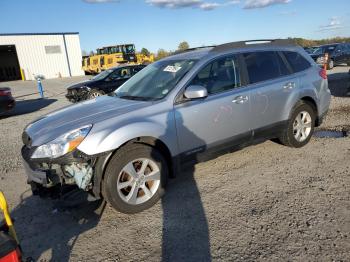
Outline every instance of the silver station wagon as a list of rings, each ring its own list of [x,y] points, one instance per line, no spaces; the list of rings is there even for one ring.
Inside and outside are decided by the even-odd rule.
[[[331,95],[328,86],[326,71],[320,68],[303,49],[286,40],[265,40],[229,43],[212,47],[195,48],[167,57],[144,68],[109,96],[103,96],[67,107],[42,117],[27,126],[23,133],[23,143],[22,154],[29,183],[34,194],[38,194],[68,185],[74,185],[87,192],[97,199],[104,198],[118,211],[126,213],[136,213],[151,207],[161,198],[169,177],[175,177],[183,163],[189,161],[199,161],[205,154],[216,155],[235,147],[272,139],[290,147],[300,148],[309,142],[315,126],[319,126],[329,107]]]

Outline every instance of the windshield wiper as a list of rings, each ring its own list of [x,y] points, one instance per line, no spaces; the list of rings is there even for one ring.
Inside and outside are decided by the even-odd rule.
[[[125,96],[121,96],[118,98],[131,100],[146,101],[155,100],[154,98],[150,97],[142,97],[138,96],[124,95]]]

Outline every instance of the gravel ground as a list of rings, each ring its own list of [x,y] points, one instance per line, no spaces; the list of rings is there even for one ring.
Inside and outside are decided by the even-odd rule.
[[[205,261],[267,260],[278,261],[284,260],[311,261],[350,261],[350,137],[340,138],[313,138],[308,145],[300,149],[291,149],[269,141],[237,151],[186,169],[175,180],[171,180],[165,197],[153,208],[136,215],[125,215],[117,212],[107,205],[105,209],[97,203],[85,204],[79,208],[58,212],[52,200],[45,200],[31,196],[20,160],[21,132],[25,125],[39,116],[69,104],[64,97],[64,86],[87,77],[70,79],[48,80],[42,83],[49,99],[43,101],[37,100],[38,95],[22,96],[36,92],[35,82],[7,82],[0,85],[11,87],[18,101],[16,110],[9,116],[1,119],[0,156],[0,190],[4,191],[8,199],[25,255],[40,261]],[[339,130],[350,129],[350,96],[346,94],[350,89],[349,67],[338,67],[330,73],[330,86],[333,96],[329,113],[320,129]]]

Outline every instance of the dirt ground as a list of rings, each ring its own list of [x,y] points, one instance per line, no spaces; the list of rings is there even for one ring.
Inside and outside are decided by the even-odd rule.
[[[0,188],[7,196],[24,253],[38,261],[223,261],[264,261],[350,261],[350,137],[338,138],[313,138],[308,145],[300,149],[292,149],[268,141],[188,168],[171,181],[161,202],[147,211],[134,215],[126,215],[117,212],[107,205],[105,209],[97,203],[86,204],[74,209],[62,211],[56,209],[55,201],[32,196],[20,161],[21,133],[25,125],[39,116],[69,104],[64,98],[65,86],[87,77],[42,81],[48,99],[38,100],[38,94],[22,96],[36,92],[35,82],[7,82],[0,85],[11,87],[18,101],[16,110],[0,120]],[[321,129],[339,130],[350,129],[350,83],[349,67],[338,67],[330,72],[330,88],[333,94],[330,111]]]

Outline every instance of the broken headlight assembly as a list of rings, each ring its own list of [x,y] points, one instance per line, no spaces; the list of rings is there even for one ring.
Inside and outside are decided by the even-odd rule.
[[[56,158],[64,155],[75,150],[88,134],[92,127],[92,125],[88,125],[68,132],[48,143],[40,146],[35,150],[31,157],[32,159],[51,158]]]

